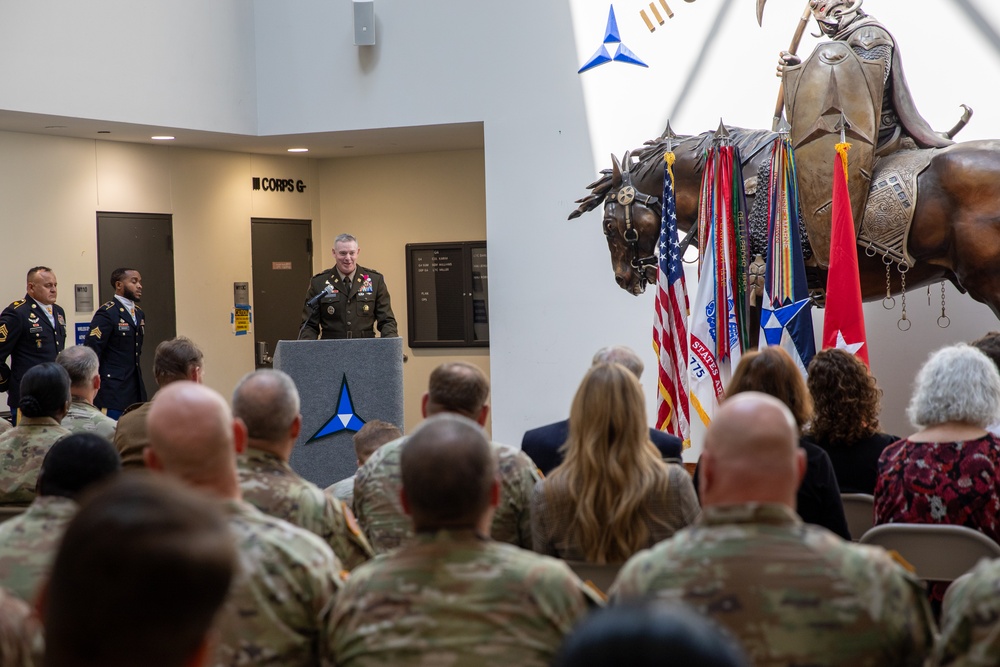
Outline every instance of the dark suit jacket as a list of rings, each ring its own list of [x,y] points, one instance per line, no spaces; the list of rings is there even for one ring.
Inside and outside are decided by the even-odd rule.
[[[140,360],[144,335],[144,313],[137,305],[135,311],[135,324],[123,305],[115,298],[100,307],[92,318],[91,327],[84,344],[96,352],[100,362],[101,387],[94,401],[95,406],[102,409],[123,410],[133,404],[148,400],[141,375]]]
[[[534,462],[537,467],[546,475],[563,461],[563,456],[558,450],[568,437],[568,420],[559,422],[533,429],[526,432],[523,437],[521,445],[522,449]],[[660,450],[662,458],[681,458],[682,442],[679,438],[657,430],[650,428],[649,432],[651,441]]]
[[[66,336],[66,323],[64,310],[58,305],[53,304],[54,328],[40,306],[26,294],[24,299],[12,303],[0,313],[0,363],[6,362],[6,358],[11,357],[11,370],[9,382],[7,386],[8,402],[12,415],[16,415],[20,397],[20,383],[23,376],[30,368],[37,364],[54,361],[58,353],[64,349]]]

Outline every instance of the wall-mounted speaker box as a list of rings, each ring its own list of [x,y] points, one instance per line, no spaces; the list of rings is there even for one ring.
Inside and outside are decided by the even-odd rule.
[[[354,18],[354,44],[360,46],[374,45],[376,43],[375,39],[374,0],[354,0],[353,4]]]

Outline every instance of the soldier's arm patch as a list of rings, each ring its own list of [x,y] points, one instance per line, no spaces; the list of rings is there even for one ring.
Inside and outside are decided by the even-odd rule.
[[[0,325],[0,343],[5,342],[8,335],[8,331],[6,323]]]
[[[97,338],[99,341],[101,338],[101,331],[99,327],[95,327],[90,330],[89,335],[90,336]]]

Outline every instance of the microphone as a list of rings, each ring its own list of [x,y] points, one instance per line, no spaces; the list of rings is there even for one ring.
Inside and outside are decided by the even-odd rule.
[[[327,284],[322,292],[319,293],[307,301],[307,308],[316,308],[323,297],[329,294],[333,294],[334,289],[332,285]]]

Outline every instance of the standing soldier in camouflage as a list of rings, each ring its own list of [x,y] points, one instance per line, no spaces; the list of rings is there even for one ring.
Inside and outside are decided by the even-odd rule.
[[[341,562],[318,536],[282,520],[266,515],[242,500],[236,462],[237,455],[246,447],[246,431],[241,420],[234,420],[223,397],[204,386],[186,381],[177,381],[158,392],[147,419],[150,444],[145,450],[147,468],[170,475],[222,502],[239,553],[240,571],[218,621],[219,645],[215,665],[317,665],[321,659],[321,635],[326,623],[324,617],[340,585]]]
[[[753,664],[759,667],[796,665],[921,666],[933,640],[933,624],[920,582],[894,562],[883,549],[852,544],[819,527],[802,523],[795,512],[796,491],[805,470],[805,456],[799,447],[796,421],[784,403],[763,394],[747,391],[727,400],[707,431],[701,465],[700,487],[703,510],[702,520],[651,549],[639,553],[626,563],[611,590],[614,603],[649,595],[690,605],[730,631],[742,644]]]
[[[478,424],[458,415],[440,415],[429,419],[407,439],[401,454],[402,500],[417,537],[393,552],[381,556],[355,570],[338,596],[331,619],[330,652],[338,667],[453,665],[475,665],[479,667],[543,667],[549,665],[564,637],[587,612],[589,604],[600,604],[563,562],[489,539],[492,515],[501,497],[494,451]]]
[[[83,346],[73,346],[58,354],[56,360],[67,372],[70,378],[72,402],[68,413],[62,421],[62,426],[74,433],[94,433],[111,442],[113,441],[117,422],[107,416],[94,406],[93,401],[100,387],[99,361],[95,352],[90,348]]]
[[[19,404],[20,382],[27,371],[36,364],[54,361],[58,353],[64,349],[66,336],[65,311],[55,303],[57,296],[57,280],[52,269],[42,266],[30,268],[27,274],[27,292],[24,299],[13,302],[0,313],[0,390],[8,393],[8,403],[12,421],[16,417]],[[11,360],[9,370],[6,364],[8,356]]]
[[[0,584],[28,602],[35,602],[39,583],[46,579],[64,530],[77,511],[77,500],[85,490],[117,473],[121,468],[119,456],[110,442],[92,433],[70,435],[55,443],[44,458],[38,482],[39,495],[23,513],[0,524]]]
[[[241,488],[244,500],[263,512],[309,530],[325,540],[349,571],[374,555],[371,547],[359,528],[350,508],[294,472],[288,462],[302,424],[299,395],[291,378],[283,372],[269,369],[254,372],[244,376],[235,389],[232,402],[234,416],[244,422],[248,433],[248,448],[238,459]]]
[[[401,474],[400,466],[401,452],[406,441],[405,437],[382,445],[356,473],[354,504],[358,519],[376,553],[383,553],[398,546],[413,533],[411,524],[400,502]],[[531,549],[532,543],[530,512],[530,501],[534,486],[541,477],[531,460],[521,450],[493,442],[491,446],[497,458],[501,487],[501,498],[492,523],[490,533],[493,539]],[[422,405],[423,416],[427,417],[441,413],[455,413],[484,425],[488,414],[489,381],[480,368],[464,362],[452,362],[437,367],[430,376],[428,392],[424,395]]]
[[[19,407],[23,415],[17,427],[0,435],[0,506],[26,507],[36,498],[36,484],[44,457],[55,442],[70,433],[59,424],[67,413],[70,403],[70,382],[66,371],[55,362],[47,362],[30,368],[22,379]]]

